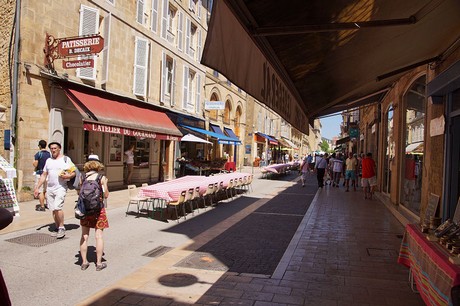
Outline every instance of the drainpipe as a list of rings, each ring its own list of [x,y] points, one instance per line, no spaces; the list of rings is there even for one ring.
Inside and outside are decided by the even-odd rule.
[[[16,121],[18,102],[18,89],[19,67],[20,64],[19,59],[20,29],[20,14],[21,2],[20,0],[16,0],[16,6],[14,18],[15,25],[14,42],[13,67],[13,71],[12,92],[11,113],[10,142],[10,163],[14,166],[16,165],[15,158]]]

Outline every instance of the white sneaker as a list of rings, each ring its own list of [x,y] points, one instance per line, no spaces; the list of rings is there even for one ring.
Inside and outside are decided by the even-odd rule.
[[[65,228],[59,228],[56,236],[57,239],[61,239],[65,237]]]

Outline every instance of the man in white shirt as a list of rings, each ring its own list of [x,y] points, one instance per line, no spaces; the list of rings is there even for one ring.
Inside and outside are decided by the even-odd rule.
[[[69,157],[65,156],[61,153],[61,144],[57,142],[52,142],[48,144],[51,154],[51,158],[47,159],[41,176],[34,190],[34,195],[37,196],[39,192],[39,188],[46,182],[47,186],[46,190],[47,190],[46,196],[49,209],[52,212],[56,227],[56,231],[52,233],[53,237],[55,234],[57,239],[61,239],[65,236],[64,217],[63,207],[67,190],[67,181],[75,177],[75,166]]]

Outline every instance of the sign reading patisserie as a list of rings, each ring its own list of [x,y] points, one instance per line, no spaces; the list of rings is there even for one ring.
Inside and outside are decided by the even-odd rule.
[[[104,38],[99,35],[92,35],[90,36],[80,37],[64,39],[61,39],[58,45],[58,52],[60,56],[65,57],[75,56],[89,54],[96,54],[102,51],[104,44]]]

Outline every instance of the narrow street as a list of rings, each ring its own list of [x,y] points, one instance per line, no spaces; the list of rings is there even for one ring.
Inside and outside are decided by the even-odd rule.
[[[255,211],[236,226],[232,227],[222,235],[201,247],[198,252],[210,252],[232,271],[251,273],[272,274],[296,230],[313,197],[316,190],[313,186],[302,188],[290,181],[298,176],[296,172],[280,180],[261,180],[256,178],[253,183],[253,192],[240,196],[229,202],[222,202],[214,208],[202,209],[193,217],[190,213],[186,220],[163,222],[133,215],[125,216],[127,197],[124,191],[112,192],[109,204],[114,203],[108,211],[110,228],[104,232],[105,246],[105,256],[108,266],[104,271],[96,272],[94,265],[85,271],[80,271],[79,250],[80,229],[78,220],[66,216],[67,234],[65,238],[39,247],[20,244],[7,241],[21,236],[40,233],[46,236],[42,241],[49,241],[49,230],[47,224],[2,235],[0,243],[0,265],[5,278],[13,305],[74,305],[152,261],[152,258],[143,255],[159,247],[166,248],[176,248],[193,241],[194,237],[204,233],[243,210],[250,211],[257,207]],[[21,210],[32,210],[35,202],[21,203]],[[273,197],[282,193],[282,201],[273,201]],[[94,233],[90,234],[90,245],[94,245]],[[90,262],[95,262],[95,253],[88,258]],[[72,205],[70,197],[66,201],[67,206]],[[90,247],[88,255],[95,251],[94,247]],[[34,212],[38,217],[46,213]]]

